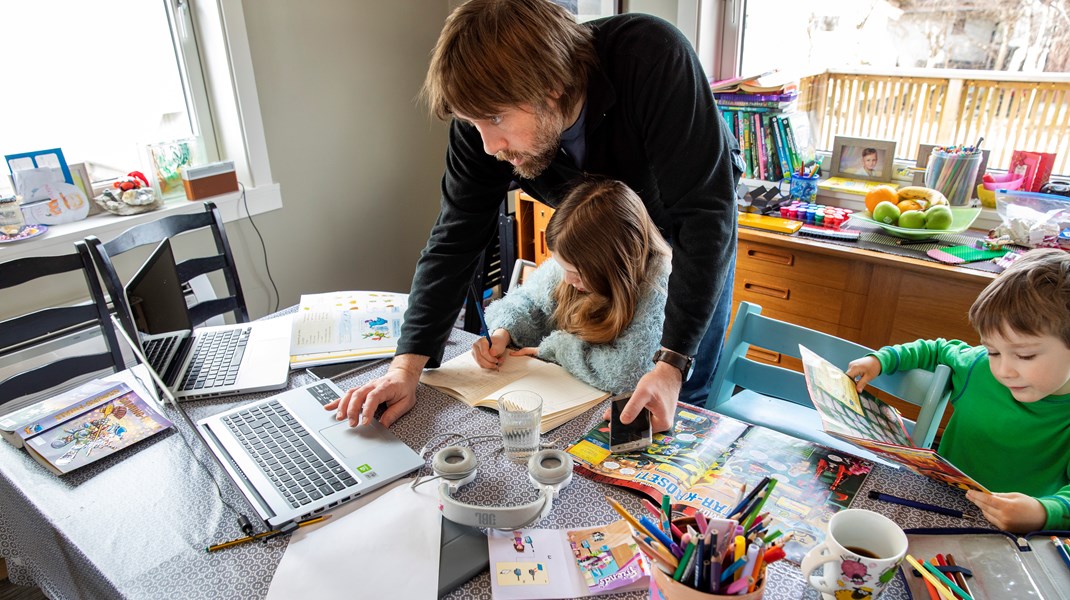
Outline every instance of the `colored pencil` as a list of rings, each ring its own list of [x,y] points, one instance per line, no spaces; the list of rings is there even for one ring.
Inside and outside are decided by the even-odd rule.
[[[951,591],[947,588],[912,556],[908,554],[904,558],[929,582],[934,586],[941,598],[945,600],[956,600]]]
[[[960,572],[955,572],[953,574],[957,582],[966,592],[972,596],[972,593],[967,583],[965,574]],[[959,566],[954,559],[953,555],[947,553],[946,558],[948,565],[955,567]]]

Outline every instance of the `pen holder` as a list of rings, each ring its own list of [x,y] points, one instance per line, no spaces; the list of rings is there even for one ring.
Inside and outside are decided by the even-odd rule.
[[[940,191],[952,206],[963,206],[968,205],[973,194],[982,156],[981,151],[975,152],[951,153],[934,148],[929,159],[924,179],[925,186]]]
[[[786,180],[789,184],[789,193],[791,198],[799,200],[803,202],[815,202],[818,190],[817,185],[820,179],[820,175],[816,174],[812,175],[801,174],[796,172],[782,180],[778,186],[782,195],[783,195],[782,185]]]
[[[673,580],[672,576],[664,572],[656,566],[652,566],[651,600],[715,600],[719,599],[750,600],[759,600],[763,595],[766,582],[764,578],[754,591],[741,595],[726,595],[701,592],[680,582]]]

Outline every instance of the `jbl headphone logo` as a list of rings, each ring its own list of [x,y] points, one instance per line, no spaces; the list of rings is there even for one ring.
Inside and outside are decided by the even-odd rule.
[[[493,528],[496,524],[496,515],[492,513],[475,513],[478,520],[480,527],[489,527]]]

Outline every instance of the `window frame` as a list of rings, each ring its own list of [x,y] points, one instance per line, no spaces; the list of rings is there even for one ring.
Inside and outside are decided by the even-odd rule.
[[[194,125],[201,128],[206,118],[214,131],[215,143],[208,156],[234,161],[238,180],[244,185],[244,191],[213,197],[225,222],[282,208],[281,188],[272,176],[241,0],[164,0],[179,20],[172,20],[172,27],[181,27],[182,13],[187,10],[194,37],[182,43],[184,56],[189,57],[187,44],[200,53],[190,66],[189,77],[196,77],[199,70],[204,92],[186,89],[195,96],[191,109],[195,112]],[[139,223],[153,221],[168,215],[203,211],[199,202],[176,200],[158,210],[127,217],[121,217],[105,213],[71,223],[50,226],[46,235],[31,241],[0,246],[0,262],[23,257],[67,253],[74,242],[92,234],[106,240]]]

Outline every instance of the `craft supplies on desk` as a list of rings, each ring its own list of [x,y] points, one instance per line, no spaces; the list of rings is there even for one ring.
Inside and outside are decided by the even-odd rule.
[[[737,216],[739,225],[772,231],[782,233],[791,234],[797,232],[802,225],[801,222],[778,217],[774,217],[749,213],[741,213]]]
[[[924,179],[925,186],[939,191],[945,195],[952,206],[965,206],[972,197],[978,172],[982,159],[982,151],[976,147],[951,146],[934,148],[929,159]]]

